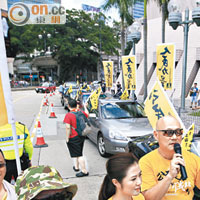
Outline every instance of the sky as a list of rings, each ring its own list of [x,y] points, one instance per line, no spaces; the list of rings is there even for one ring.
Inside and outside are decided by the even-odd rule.
[[[61,0],[61,4],[67,9],[71,9],[73,8],[78,9],[82,9],[82,4],[91,5],[89,6],[99,7],[104,4],[105,0]],[[113,8],[111,9],[107,12],[103,13],[108,17],[109,16],[111,16],[111,18],[117,20],[115,21],[120,21],[118,11],[115,9]]]

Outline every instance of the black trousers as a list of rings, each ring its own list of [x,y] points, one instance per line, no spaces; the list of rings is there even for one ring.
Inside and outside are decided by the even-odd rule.
[[[6,162],[6,174],[4,178],[6,181],[11,182],[12,176],[14,177],[15,180],[15,182],[18,176],[17,169],[16,160],[5,160]],[[20,158],[20,161],[22,170],[23,170],[27,169],[30,165],[30,161],[27,160],[26,162],[24,158],[23,160],[24,156],[24,153]]]

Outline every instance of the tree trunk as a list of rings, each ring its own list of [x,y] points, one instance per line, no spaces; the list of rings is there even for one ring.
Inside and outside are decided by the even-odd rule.
[[[145,100],[147,96],[147,0],[144,0],[144,30],[143,28],[144,34],[144,95],[143,100]]]
[[[121,25],[121,54],[123,57],[125,50],[125,30],[124,21],[122,18]]]
[[[162,43],[165,43],[165,19],[166,21],[165,14],[166,4],[166,0],[162,0]]]

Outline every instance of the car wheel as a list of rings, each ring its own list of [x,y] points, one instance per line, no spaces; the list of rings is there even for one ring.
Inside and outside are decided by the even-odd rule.
[[[107,157],[110,155],[106,152],[104,139],[102,134],[101,133],[98,137],[97,145],[99,153],[102,157]]]
[[[38,91],[35,92],[38,93]]]

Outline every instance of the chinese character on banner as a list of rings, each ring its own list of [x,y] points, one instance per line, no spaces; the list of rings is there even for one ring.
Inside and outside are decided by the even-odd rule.
[[[181,144],[182,148],[186,149],[186,150],[190,151],[193,138],[194,130],[194,123],[189,127],[188,131],[184,137]]]
[[[110,87],[111,89],[113,82],[113,61],[103,61],[104,71],[105,80],[106,84],[106,87]]]
[[[174,68],[175,66],[175,45],[173,44],[161,44],[157,45],[156,53],[157,57],[157,76],[160,81],[162,85],[165,90],[171,90],[173,87]]]
[[[124,79],[125,89],[130,90],[136,90],[136,60],[135,56],[122,56],[122,61],[123,75]]]
[[[173,105],[170,101],[169,98],[165,92],[160,82],[157,80],[149,94],[145,101],[145,107],[144,109],[147,116],[151,125],[154,130],[156,129],[156,124],[158,119],[162,118],[163,116],[170,115],[174,117],[179,121],[181,125],[184,130],[184,134],[185,132],[185,127],[180,118]]]

